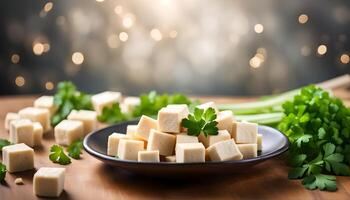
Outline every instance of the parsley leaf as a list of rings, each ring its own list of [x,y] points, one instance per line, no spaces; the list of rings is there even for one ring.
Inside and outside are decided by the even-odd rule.
[[[188,129],[188,135],[198,136],[199,134],[203,132],[206,137],[209,135],[217,135],[218,133],[217,122],[215,121],[216,117],[217,117],[214,109],[213,108],[209,108],[204,111],[204,109],[195,108],[193,114],[189,114],[187,118],[183,119],[181,123],[183,127],[184,127]]]
[[[4,139],[0,139],[0,150],[1,152],[2,148],[6,146],[11,145],[11,142],[7,141],[9,140]]]
[[[68,155],[73,158],[76,159],[80,159],[80,154],[82,154],[82,150],[83,146],[82,140],[79,140],[75,142],[68,146],[67,151],[68,151]]]
[[[312,175],[308,176],[303,179],[302,184],[308,189],[312,190],[317,189],[317,188],[321,190],[336,191],[337,189],[335,176],[326,175],[322,174],[318,174],[316,175]]]
[[[64,153],[64,149],[60,146],[56,145],[53,145],[50,150],[50,154],[49,157],[52,162],[61,164],[62,165],[66,165],[71,163],[71,159]]]
[[[124,121],[130,118],[130,117],[123,113],[122,112],[119,103],[115,103],[110,107],[104,107],[102,111],[102,114],[97,117],[97,118],[100,122],[115,123],[119,122]]]
[[[6,171],[6,166],[4,164],[0,163],[0,182],[2,182],[5,178],[7,170]]]

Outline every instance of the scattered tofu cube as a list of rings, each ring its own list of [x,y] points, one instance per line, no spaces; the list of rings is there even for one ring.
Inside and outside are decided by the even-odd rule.
[[[182,144],[177,144],[176,151],[176,158],[175,158],[177,163],[184,163],[201,162],[205,162],[205,148],[202,143],[180,143]]]
[[[222,111],[217,114],[217,118],[216,121],[218,122],[217,126],[219,130],[226,130],[230,133],[232,132],[233,126],[234,117],[232,111],[228,110],[226,111]]]
[[[9,112],[11,113],[7,113],[5,119],[5,130],[10,130],[10,125],[11,121],[15,120],[20,119],[20,116],[16,113],[15,113]]]
[[[176,156],[174,155],[170,156],[166,156],[165,158],[165,162],[170,162],[175,163],[176,161]]]
[[[34,174],[33,183],[33,190],[35,195],[43,197],[59,197],[63,190],[64,190],[65,174],[65,168],[56,168],[42,167]]]
[[[78,110],[72,110],[68,116],[67,119],[71,120],[75,120],[80,121],[83,123],[83,131],[84,135],[85,135],[97,129],[97,113],[94,111],[86,110],[82,110],[76,111]]]
[[[137,131],[137,125],[128,125],[127,128],[126,135],[129,135],[130,137],[134,137]]]
[[[17,119],[19,120],[14,120],[11,122],[10,135],[10,142],[15,143],[13,144],[24,143],[29,146],[33,147],[34,145],[34,128],[33,123],[31,120],[27,119]]]
[[[121,106],[123,112],[127,113],[132,112],[135,108],[136,106],[140,105],[140,98],[138,97],[125,97],[122,105]]]
[[[176,140],[176,136],[171,134],[161,132],[154,129],[151,129],[149,137],[147,146],[147,150],[159,150],[159,154],[165,156],[167,156],[174,155],[174,151]]]
[[[34,122],[40,122],[44,130],[44,133],[50,130],[51,130],[50,118],[50,114],[48,109],[42,108],[28,107],[19,111],[18,113],[21,119],[29,119]]]
[[[102,111],[104,107],[108,107],[112,106],[113,103],[119,103],[121,99],[121,93],[119,92],[106,91],[92,96],[92,98],[91,98],[94,109],[97,113],[98,115],[102,114]]]
[[[199,142],[198,137],[194,136],[192,136],[184,134],[177,134],[176,137],[176,144],[183,143],[197,143]]]
[[[158,150],[154,150],[152,151],[139,151],[138,154],[138,162],[160,162],[159,152]]]
[[[218,142],[231,139],[231,137],[230,133],[226,130],[219,130],[218,133],[218,135],[209,135],[206,137],[202,132],[198,137],[199,141],[202,142],[205,147],[208,147]]]
[[[220,113],[219,112],[219,111],[215,103],[213,102],[208,102],[197,106],[197,108],[207,110],[205,109],[212,108],[215,110],[216,114]]]
[[[34,146],[38,146],[42,145],[43,132],[43,128],[39,122],[34,122],[33,125],[33,140]]]
[[[182,105],[173,105],[171,106],[165,107],[161,109],[158,113],[158,130],[163,131],[161,132],[176,133],[180,133],[181,129],[181,123],[182,119],[187,117],[188,115],[188,108]]]
[[[144,150],[144,143],[143,141],[133,140],[124,139],[120,139],[119,143],[118,148],[117,156],[121,159],[126,160],[133,160],[137,161],[138,159],[138,152]]]
[[[243,159],[247,159],[257,157],[257,145],[256,143],[254,144],[237,144],[237,146],[239,150],[243,156]]]
[[[54,97],[52,96],[42,96],[40,97],[34,101],[34,107],[39,108],[44,108],[49,110],[50,116],[54,115],[58,108],[54,103]]]
[[[234,138],[237,143],[257,143],[258,126],[256,123],[244,122],[237,122],[235,126],[236,126],[236,128],[235,138]]]
[[[3,164],[6,165],[6,168],[9,173],[24,171],[29,170],[34,168],[34,150],[25,144],[24,143],[20,143],[20,144],[11,145],[3,147],[2,152],[2,154]]]
[[[109,135],[108,140],[107,155],[112,156],[116,156],[118,152],[118,147],[120,139],[131,139],[131,137],[127,135],[119,133],[111,133],[113,134]]]
[[[24,183],[22,178],[16,178],[14,182],[16,185],[23,185]]]
[[[140,119],[139,124],[138,122],[136,133],[134,135],[139,138],[144,139],[142,140],[148,141],[149,136],[151,128],[152,129],[157,129],[158,125],[157,120],[155,120],[147,116],[143,115]]]
[[[215,161],[223,161],[236,160],[240,160],[244,157],[243,156],[239,150],[233,139],[229,139],[231,140],[227,140],[216,143],[207,148],[207,152],[209,156],[210,160]]]
[[[263,138],[262,134],[258,134],[257,137],[257,150],[260,151],[262,150],[262,142]]]
[[[83,124],[81,121],[71,120],[63,120],[56,126],[54,130],[55,140],[57,144],[67,146],[80,139],[83,137]]]

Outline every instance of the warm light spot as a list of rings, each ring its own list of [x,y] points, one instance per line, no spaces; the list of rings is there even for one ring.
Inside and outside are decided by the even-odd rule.
[[[126,32],[122,32],[119,34],[119,38],[122,42],[126,42],[128,39],[128,34]]]
[[[39,43],[35,43],[33,46],[33,51],[35,55],[41,55],[44,51],[44,45],[42,43],[38,42]]]
[[[309,56],[311,54],[311,50],[310,47],[306,46],[303,46],[300,50],[301,55],[304,56]]]
[[[80,52],[76,52],[72,54],[72,61],[74,64],[79,65],[83,63],[84,59],[84,55]]]
[[[157,29],[152,29],[150,33],[151,38],[155,40],[155,41],[159,41],[162,40],[162,33]]]
[[[54,84],[50,81],[49,81],[45,83],[45,88],[48,90],[52,90],[54,88]]]
[[[52,10],[53,6],[53,3],[51,2],[47,2],[44,6],[43,10],[46,12],[50,12],[48,11]]]
[[[134,23],[134,21],[135,17],[133,15],[129,14],[128,14],[123,18],[122,23],[125,28],[130,28]]]
[[[257,33],[262,33],[264,29],[264,28],[262,24],[256,24],[254,27],[254,31]]]
[[[23,76],[17,76],[15,80],[15,84],[19,87],[21,87],[25,85],[25,80]]]
[[[300,24],[304,24],[307,23],[308,19],[308,15],[304,14],[301,14],[298,18],[298,20]]]
[[[319,55],[323,55],[326,54],[327,50],[327,46],[325,45],[320,45],[319,47],[318,45],[317,52]]]
[[[119,5],[118,5],[114,8],[114,12],[119,15],[122,14],[123,10],[123,7]]]
[[[48,52],[50,49],[50,44],[49,43],[45,43],[43,44],[44,50],[44,52]]]
[[[119,45],[119,39],[117,35],[113,34],[114,35],[110,35],[107,39],[107,43],[110,48],[117,48]]]
[[[254,57],[250,59],[249,63],[252,68],[259,68],[261,64],[261,62],[260,58],[259,58],[255,56]]]
[[[176,38],[178,34],[177,31],[174,30],[170,32],[169,35],[170,38]]]
[[[267,53],[266,49],[262,47],[260,47],[257,49],[257,53],[264,55],[268,54]]]
[[[259,62],[264,62],[265,60],[265,58],[263,54],[259,53],[258,53],[254,55],[256,56],[254,57],[256,57],[261,61]]]
[[[96,2],[104,2],[104,0],[96,0]]]
[[[20,56],[17,54],[12,54],[11,59],[12,63],[17,64],[20,60]]]
[[[350,62],[350,58],[348,54],[342,54],[340,57],[340,59],[341,63],[346,64],[348,64]]]

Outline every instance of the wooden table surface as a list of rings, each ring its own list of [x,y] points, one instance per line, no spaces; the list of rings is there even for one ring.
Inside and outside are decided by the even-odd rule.
[[[122,172],[99,161],[84,152],[81,160],[76,160],[72,159],[72,163],[66,167],[66,175],[65,190],[59,199],[96,200],[110,200],[125,199],[129,200],[148,199],[196,199],[200,200],[205,199],[281,199],[285,200],[289,199],[293,200],[300,199],[350,199],[350,177],[337,177],[338,187],[338,192],[328,192],[312,191],[304,189],[299,180],[293,181],[287,179],[287,173],[288,169],[285,164],[283,158],[278,158],[267,161],[256,166],[231,176],[211,177],[203,179],[181,180],[179,181],[154,179],[130,174]],[[7,173],[5,183],[0,185],[0,200],[21,200],[40,199],[32,193],[32,180],[35,170],[11,174]],[[9,134],[5,131],[3,122],[7,112],[16,112],[22,108],[33,104],[34,97],[28,96],[13,96],[11,97],[0,97],[0,138],[7,138]],[[54,144],[53,132],[44,136],[43,147],[35,149],[35,168],[50,166],[53,167],[63,167],[52,163],[48,158],[50,145]],[[206,101],[210,99],[219,102],[235,102],[248,100],[246,98],[206,97]],[[347,105],[349,105],[350,97],[350,92],[342,90],[335,92],[335,95],[345,100]],[[23,178],[25,185],[18,185],[14,184],[14,180],[19,177]]]

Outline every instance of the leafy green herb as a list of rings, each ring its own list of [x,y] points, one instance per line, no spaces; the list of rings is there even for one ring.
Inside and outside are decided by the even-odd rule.
[[[187,118],[183,119],[181,123],[183,127],[187,128],[188,130],[188,135],[198,136],[199,134],[203,132],[206,137],[209,135],[217,135],[218,133],[217,123],[215,120],[217,116],[214,109],[213,108],[209,108],[205,110],[203,109],[195,108],[193,114],[189,114]]]
[[[83,146],[82,140],[79,140],[75,142],[68,146],[67,151],[68,151],[68,155],[73,158],[76,159],[80,159],[80,154],[82,154],[82,150]]]
[[[1,182],[5,179],[6,173],[7,169],[6,171],[6,166],[4,164],[0,163],[0,182]]]
[[[350,109],[345,107],[339,99],[333,98],[325,91],[312,85],[302,88],[300,94],[295,96],[293,101],[289,101],[283,104],[284,112],[285,116],[277,127],[287,135],[291,143],[289,153],[290,158],[288,163],[292,168],[289,173],[288,177],[292,179],[298,179],[303,178],[302,184],[309,189],[316,189],[333,191],[336,190],[336,178],[329,174],[348,176],[350,175],[350,170],[349,166],[350,162]]]
[[[115,103],[110,107],[104,107],[102,111],[102,114],[97,117],[100,122],[115,123],[123,121],[130,119],[130,116],[129,116],[121,111],[121,109],[119,103]]]
[[[1,152],[2,148],[6,146],[11,145],[11,142],[7,141],[9,140],[4,139],[0,139],[0,150]]]
[[[58,85],[58,90],[54,97],[54,103],[58,108],[57,112],[52,116],[51,121],[52,125],[56,125],[61,121],[66,118],[73,109],[79,110],[83,109],[88,110],[92,110],[91,96],[82,92],[78,91],[77,90],[75,85],[71,82],[60,82]]]
[[[56,145],[53,145],[50,150],[50,154],[49,157],[52,162],[61,164],[62,165],[66,165],[71,163],[71,159],[64,153],[64,149],[60,146]]]

